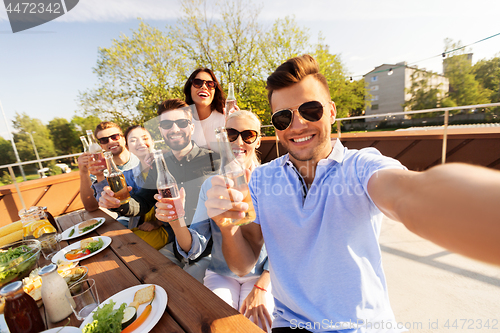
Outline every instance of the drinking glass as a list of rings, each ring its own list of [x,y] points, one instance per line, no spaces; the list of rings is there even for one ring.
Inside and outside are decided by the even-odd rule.
[[[61,250],[60,242],[61,238],[61,234],[51,233],[49,234],[43,234],[39,240],[41,245],[41,250],[43,255],[45,259],[50,261],[55,254]]]
[[[73,303],[68,299],[67,300],[71,307],[77,319],[81,321],[83,320],[100,304],[96,287],[95,280],[93,279],[86,279],[73,285],[69,288],[70,290],[71,296]]]

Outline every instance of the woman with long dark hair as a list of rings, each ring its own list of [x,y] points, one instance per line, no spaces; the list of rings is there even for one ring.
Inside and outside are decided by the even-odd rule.
[[[187,104],[196,106],[192,109],[193,113],[193,122],[195,126],[195,131],[191,139],[199,146],[218,151],[218,145],[215,136],[215,130],[217,127],[224,126],[225,121],[224,112],[224,108],[226,96],[213,71],[207,68],[197,68],[190,76],[185,84],[184,88],[185,100]]]

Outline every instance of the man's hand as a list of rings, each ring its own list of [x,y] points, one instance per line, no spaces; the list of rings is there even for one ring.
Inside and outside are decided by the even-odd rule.
[[[227,186],[223,176],[214,176],[211,181],[212,183],[212,188],[207,191],[207,199],[205,204],[208,216],[220,227],[224,227],[231,223],[229,219],[242,219],[245,215],[245,211],[249,208],[247,203],[243,202],[244,197],[241,192],[233,188],[234,182],[230,179],[228,179],[229,184]]]
[[[185,215],[184,205],[185,201],[185,192],[184,188],[180,188],[178,198],[163,198],[159,193],[154,196],[157,201],[156,206],[156,218],[161,221],[173,224],[175,222],[179,223],[181,227],[186,225],[183,218]],[[174,227],[174,225],[171,226]]]
[[[111,208],[117,208],[121,206],[120,201],[120,200],[114,197],[114,193],[110,188],[109,186],[105,186],[102,192],[101,196],[99,200],[99,206],[101,207],[110,209]],[[128,186],[129,193],[132,189],[132,187]]]
[[[99,164],[99,161],[94,161],[93,157],[89,155],[88,162],[88,169],[89,173],[95,176],[99,182],[105,179],[104,174],[105,173],[103,173],[105,169],[102,165]]]
[[[78,157],[78,165],[80,172],[87,173],[87,174],[89,173],[89,169],[88,168],[89,162],[92,158],[90,153],[86,152],[83,153],[83,154]]]

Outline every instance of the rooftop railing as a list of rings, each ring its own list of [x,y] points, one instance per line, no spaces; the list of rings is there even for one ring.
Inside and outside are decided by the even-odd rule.
[[[500,107],[500,103],[490,103],[488,104],[482,104],[463,106],[450,107],[429,109],[410,111],[387,113],[374,114],[368,115],[349,117],[342,118],[338,118],[335,120],[337,123],[337,136],[340,140],[341,136],[341,121],[349,121],[362,119],[375,118],[384,118],[385,121],[387,118],[399,116],[405,116],[415,114],[431,113],[440,112],[444,112],[443,138],[441,162],[443,165],[446,161],[447,141],[447,136],[449,121],[449,111],[457,111],[475,109],[481,109],[495,107]],[[262,128],[268,128],[273,127],[273,125],[263,125]],[[277,156],[279,156],[279,151],[278,144],[276,144]]]
[[[340,118],[336,118],[337,126],[337,137],[341,139],[341,121],[348,121],[372,118],[384,118],[384,119],[392,117],[426,113],[444,112],[444,117],[441,164],[446,162],[447,141],[447,137],[449,117],[449,112],[452,111],[489,108],[494,107],[499,107],[500,103],[490,103],[488,104],[483,104],[464,106],[429,109],[413,111],[386,113]],[[6,168],[8,169],[23,208],[26,208],[25,203],[22,197],[13,169],[15,167],[49,161],[75,157],[79,156],[83,153],[75,153],[77,154],[64,155],[55,157],[40,159],[29,161],[4,165],[0,165],[0,170]],[[272,125],[265,125],[261,128],[267,128],[272,127]],[[279,155],[278,145],[276,143],[277,155],[278,157]]]

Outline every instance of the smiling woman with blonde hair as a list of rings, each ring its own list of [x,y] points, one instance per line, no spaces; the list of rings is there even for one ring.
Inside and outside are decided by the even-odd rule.
[[[213,239],[212,258],[205,275],[203,284],[229,304],[251,319],[256,324],[265,330],[270,330],[272,323],[272,314],[274,307],[274,300],[272,296],[266,248],[262,248],[259,258],[252,272],[240,278],[230,270],[226,263],[222,250],[222,237],[220,229],[214,221],[208,217],[205,202],[207,198],[207,192],[211,187],[211,178],[208,178],[202,185],[195,215],[190,228],[181,227],[177,221],[170,223],[176,235],[177,248],[182,256],[189,259],[195,259],[202,253],[211,239]],[[257,116],[251,112],[239,110],[231,114],[226,121],[226,129],[233,153],[244,169],[252,171],[260,164],[256,150],[260,145],[260,128],[261,124]],[[165,210],[160,213],[169,217],[170,210]]]

